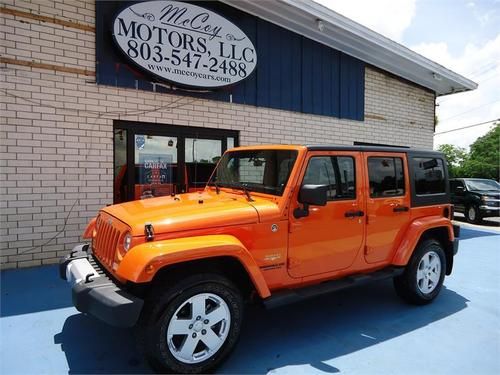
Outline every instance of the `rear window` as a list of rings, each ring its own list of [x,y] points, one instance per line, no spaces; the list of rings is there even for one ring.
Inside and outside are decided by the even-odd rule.
[[[415,183],[416,195],[442,194],[446,192],[444,165],[443,160],[438,158],[413,158],[414,163]]]

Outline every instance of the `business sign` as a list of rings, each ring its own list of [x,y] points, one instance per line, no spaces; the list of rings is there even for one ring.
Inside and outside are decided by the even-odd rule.
[[[131,5],[121,11],[114,19],[113,32],[115,42],[128,58],[140,67],[161,78],[180,85],[199,88],[214,88],[232,85],[248,77],[256,67],[257,57],[255,48],[246,34],[231,22],[217,14],[193,4],[173,1],[149,1]]]

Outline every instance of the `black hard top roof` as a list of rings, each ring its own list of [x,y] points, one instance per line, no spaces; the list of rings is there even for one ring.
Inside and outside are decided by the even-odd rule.
[[[355,145],[351,146],[331,145],[303,145],[310,151],[347,151],[370,152],[393,152],[413,154],[426,154],[430,156],[444,156],[441,152],[433,150],[416,149],[412,148],[401,147],[379,146],[369,146]]]

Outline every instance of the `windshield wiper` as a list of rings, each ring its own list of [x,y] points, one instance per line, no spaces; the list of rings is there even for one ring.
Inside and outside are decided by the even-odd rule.
[[[251,197],[249,192],[247,188],[247,184],[241,183],[240,184],[240,185],[246,196],[249,202],[250,200],[250,202],[254,201],[252,197]]]
[[[220,194],[220,187],[216,181],[216,178],[212,178],[215,176],[213,174],[207,183],[208,187],[209,186],[213,184],[215,188],[217,196],[218,195]]]
[[[248,189],[248,185],[245,183],[232,182],[230,183],[224,183],[223,182],[222,187],[228,187],[234,189],[240,189],[243,191],[247,198],[247,200],[251,202],[255,200],[251,197],[251,196]]]

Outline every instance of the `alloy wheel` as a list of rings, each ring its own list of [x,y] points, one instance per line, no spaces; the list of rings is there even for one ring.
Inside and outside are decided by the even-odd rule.
[[[476,211],[474,207],[470,207],[468,210],[468,216],[470,221],[475,221],[476,219]]]
[[[179,361],[188,364],[198,363],[206,360],[218,352],[226,340],[229,332],[231,321],[231,316],[229,308],[226,302],[220,297],[212,293],[202,293],[193,296],[182,303],[174,313],[169,323],[167,330],[167,342],[169,350],[174,357]]]
[[[433,251],[429,251],[422,257],[418,265],[417,272],[417,285],[420,291],[425,294],[430,294],[436,288],[439,283],[440,278],[441,274],[441,261],[439,255]]]

